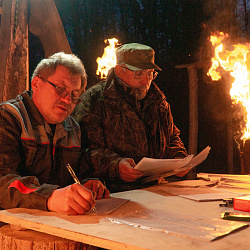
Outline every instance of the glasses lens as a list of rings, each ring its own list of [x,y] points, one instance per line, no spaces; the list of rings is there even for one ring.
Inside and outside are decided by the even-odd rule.
[[[141,71],[134,71],[134,75],[135,79],[141,79],[142,78],[144,73],[143,70],[139,70]]]
[[[56,90],[57,94],[62,97],[64,98],[70,94],[65,88],[61,87],[58,87],[57,85]]]
[[[81,99],[80,98],[75,96],[76,95],[72,95],[64,88],[60,87],[56,87],[56,91],[58,95],[64,98],[68,96],[69,95],[71,99],[71,102],[75,104],[79,104],[81,101]]]
[[[150,71],[148,70],[142,70],[138,71],[134,71],[134,77],[135,79],[139,79],[143,78],[144,73],[146,75],[147,75],[149,80],[151,80],[155,79],[158,73],[151,70]]]
[[[79,96],[78,98],[79,92],[80,91],[71,92],[74,94],[72,95],[66,90],[67,89],[63,87],[59,87],[52,83],[53,82],[48,81],[46,81],[50,84],[54,87],[55,87],[56,92],[60,97],[64,98],[68,96],[70,96],[71,100],[72,103],[77,104],[81,102],[81,100]],[[45,81],[41,76],[40,78],[44,81]]]

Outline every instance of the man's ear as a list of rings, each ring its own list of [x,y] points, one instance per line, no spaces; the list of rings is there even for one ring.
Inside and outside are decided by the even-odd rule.
[[[33,93],[37,92],[39,90],[39,86],[41,79],[37,76],[36,76],[32,79],[31,86]]]

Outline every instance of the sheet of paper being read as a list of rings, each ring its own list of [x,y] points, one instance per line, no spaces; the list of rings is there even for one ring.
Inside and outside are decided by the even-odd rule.
[[[148,158],[144,157],[135,167],[135,169],[143,170],[144,176],[155,176],[159,177],[162,176],[164,177],[173,175],[177,173],[182,172],[186,170],[189,170],[203,162],[207,157],[211,148],[208,145],[205,149],[196,156],[190,155],[182,159],[158,159]]]

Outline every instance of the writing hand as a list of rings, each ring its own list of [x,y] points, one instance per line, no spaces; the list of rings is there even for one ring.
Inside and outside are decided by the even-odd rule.
[[[99,200],[103,198],[108,198],[110,197],[110,193],[109,191],[100,181],[96,180],[90,180],[85,183],[82,185],[92,191],[93,194],[95,199]]]
[[[119,171],[120,177],[123,181],[128,182],[136,181],[139,178],[143,176],[143,172],[140,170],[134,169],[135,164],[136,165],[133,159],[131,158],[124,158],[120,161],[119,166]]]
[[[48,199],[47,202],[47,207],[49,211],[52,211],[68,215],[75,215],[84,214],[84,213],[89,211],[91,208],[95,206],[95,201],[92,192],[83,186],[75,183],[66,187],[58,189],[56,189]]]

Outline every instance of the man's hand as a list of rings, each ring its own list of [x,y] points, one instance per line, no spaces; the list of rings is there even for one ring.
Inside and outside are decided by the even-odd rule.
[[[85,183],[82,185],[92,191],[93,194],[95,199],[99,200],[103,198],[105,198],[105,199],[110,197],[110,193],[109,191],[100,181],[96,180],[90,180]]]
[[[92,192],[83,186],[79,184],[73,184],[66,187],[58,189],[56,189],[48,199],[47,203],[47,207],[49,211],[52,211],[68,215],[75,215],[84,214],[84,213],[89,211],[91,208],[95,206],[95,201]]]
[[[182,177],[186,175],[189,171],[190,170],[185,170],[185,171],[177,173],[176,175],[175,173],[175,176],[180,177]],[[174,159],[182,159],[185,157],[179,157],[181,156],[177,157],[174,157]]]
[[[124,158],[120,161],[119,166],[119,171],[120,177],[123,181],[128,182],[136,181],[139,178],[143,176],[143,172],[140,170],[139,170],[132,168],[136,165],[133,159],[131,158]]]
[[[182,177],[186,175],[189,171],[190,170],[185,170],[187,171],[180,172],[176,174],[174,174],[178,177]]]

